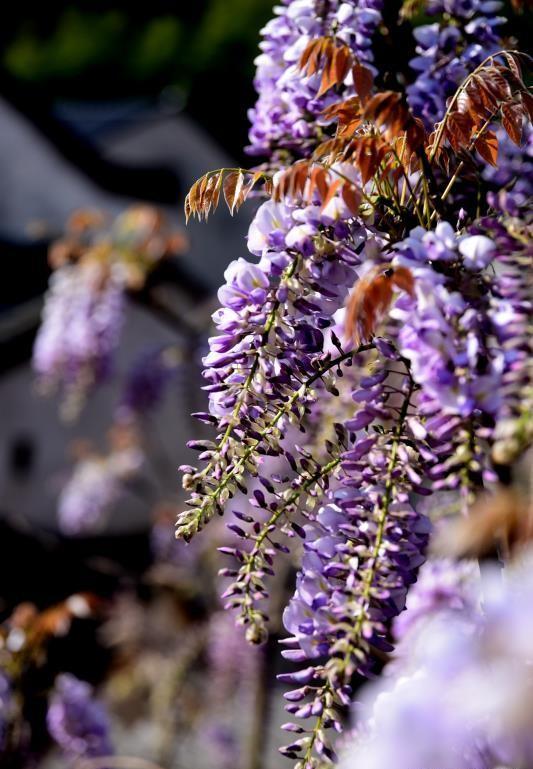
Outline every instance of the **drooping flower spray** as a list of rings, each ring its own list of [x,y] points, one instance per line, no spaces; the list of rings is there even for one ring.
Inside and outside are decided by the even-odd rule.
[[[294,687],[285,695],[292,720],[283,727],[295,737],[282,751],[300,769],[315,769],[336,760],[334,733],[344,729],[358,678],[378,672],[395,647],[390,625],[403,610],[432,536],[431,517],[442,517],[424,498],[444,490],[452,495],[451,513],[466,515],[482,489],[512,476],[512,464],[532,439],[525,414],[528,298],[522,268],[531,259],[525,205],[529,185],[517,181],[524,124],[530,115],[532,101],[520,72],[524,59],[515,52],[500,52],[498,2],[427,3],[437,21],[414,32],[419,55],[412,64],[417,74],[404,93],[377,90],[388,74],[374,69],[371,41],[376,34],[395,35],[381,24],[382,3],[297,0],[283,3],[264,30],[256,80],[259,100],[251,113],[251,151],[268,159],[259,169],[218,169],[198,179],[186,199],[186,214],[206,219],[223,195],[232,214],[255,188],[269,198],[257,211],[247,236],[250,255],[229,265],[213,319],[217,330],[204,361],[210,410],[195,416],[216,428],[216,439],[190,442],[199,453],[199,464],[182,467],[189,499],[177,522],[177,536],[190,540],[217,514],[226,515],[237,542],[221,549],[232,561],[224,570],[226,604],[253,643],[263,642],[268,632],[267,598],[277,559],[290,552],[298,564],[294,593],[282,616],[288,634],[283,654],[297,669],[280,677]],[[499,145],[506,196],[496,195]],[[249,495],[248,505],[230,502],[238,492]],[[269,457],[278,457],[280,471],[268,472]],[[475,189],[476,206],[461,204]],[[501,451],[506,438],[513,451]]]

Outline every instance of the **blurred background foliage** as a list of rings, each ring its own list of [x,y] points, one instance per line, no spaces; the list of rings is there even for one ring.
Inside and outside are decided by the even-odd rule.
[[[48,97],[52,100],[108,100],[146,98],[161,98],[174,106],[184,107],[229,149],[237,152],[246,140],[246,110],[255,101],[252,81],[260,29],[271,15],[272,0],[197,0],[191,3],[180,0],[153,0],[148,4],[136,4],[122,0],[80,0],[74,4],[60,0],[44,3],[23,2],[7,8],[0,33],[2,74],[28,92],[38,88],[40,98]]]
[[[260,29],[271,15],[273,0],[153,0],[149,3],[137,4],[122,0],[53,0],[46,3],[31,1],[8,5],[4,10],[0,41],[0,64],[3,76],[30,95],[36,93],[41,101],[76,100],[158,99],[172,107],[183,108],[235,155],[240,156],[247,134],[247,109],[254,103],[253,74]],[[515,16],[508,12],[508,18],[515,18],[507,32],[526,48],[533,34],[532,13]],[[406,48],[405,55],[394,53],[396,69],[408,73],[407,61],[412,52]],[[401,0],[387,0],[385,19],[396,19]],[[388,58],[392,53],[385,47],[382,53]],[[421,13],[415,22],[427,21]],[[510,11],[510,0],[505,1],[506,12]]]

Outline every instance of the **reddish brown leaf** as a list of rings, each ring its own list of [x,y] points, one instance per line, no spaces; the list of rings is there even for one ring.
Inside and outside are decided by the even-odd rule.
[[[320,58],[324,50],[329,44],[329,38],[319,38],[310,41],[303,53],[300,59],[299,66],[304,73],[309,76],[313,75],[317,71]]]
[[[395,143],[398,138],[404,134],[410,153],[413,153],[424,142],[425,132],[421,121],[414,118],[402,95],[391,91],[376,94],[370,99],[365,108],[363,118],[374,122],[376,126],[384,128],[383,136],[391,143]]]
[[[254,180],[253,176],[245,176],[239,193],[236,199],[234,209],[236,213],[240,208],[247,198],[254,185]]]
[[[401,267],[395,268],[389,265],[378,265],[370,270],[360,279],[356,283],[347,304],[345,323],[345,337],[354,341],[356,345],[369,340],[374,333],[378,323],[388,310],[392,302],[395,287],[406,291],[412,295],[414,290],[414,283],[413,276],[407,268]]]
[[[276,184],[273,191],[273,198],[278,201],[282,200],[285,198],[293,199],[302,198],[304,194],[309,175],[310,161],[306,160],[295,161],[295,163],[285,170],[277,180]]]
[[[320,87],[317,95],[319,97],[325,94],[329,89],[342,82],[345,78],[348,72],[351,58],[351,52],[347,46],[344,45],[340,46],[330,46],[324,55],[323,69]]]
[[[406,130],[406,141],[408,150],[412,153],[416,152],[416,150],[424,144],[426,133],[422,121],[418,118],[414,118],[409,124]]]
[[[322,201],[327,194],[329,173],[321,166],[316,166],[312,169],[309,180],[307,195],[308,200],[312,200],[315,189],[317,189]]]
[[[212,209],[214,210],[218,207],[221,189],[222,189],[223,177],[223,173],[221,170],[216,176],[216,183],[213,190],[212,195]]]
[[[317,44],[317,40],[311,40],[306,47],[303,52],[300,58],[298,66],[302,70],[306,70],[308,67],[310,58],[313,53],[315,49]]]
[[[368,142],[362,142],[359,147],[356,154],[356,162],[360,171],[363,185],[367,183],[373,176],[377,170],[376,155],[373,144]]]
[[[324,198],[322,202],[321,210],[324,210],[328,204],[334,197],[343,183],[343,179],[337,178],[331,183]]]
[[[504,52],[504,56],[511,71],[516,79],[522,84],[522,72],[520,62],[517,56],[510,52]]]
[[[485,68],[480,72],[479,77],[482,82],[484,91],[493,97],[493,101],[496,107],[503,101],[509,98],[511,94],[510,86],[505,76],[506,72],[505,67],[498,65],[494,65]]]
[[[466,114],[457,112],[451,112],[448,117],[446,125],[445,135],[453,149],[457,152],[468,145],[471,139],[475,126],[470,113]]]
[[[342,82],[348,74],[352,60],[352,55],[349,47],[344,44],[338,44],[330,37],[322,37],[311,41],[306,47],[300,58],[299,66],[305,76],[311,76],[321,71],[321,79],[318,93],[319,97],[326,93],[329,89]]]
[[[360,101],[358,97],[352,97],[344,101],[334,104],[324,110],[322,114],[325,120],[337,120],[338,124],[336,136],[342,138],[351,135],[360,126],[361,122]]]
[[[533,119],[533,96],[525,90],[521,95],[522,101],[525,109],[531,122]]]
[[[358,213],[361,202],[361,195],[358,189],[352,184],[345,182],[341,191],[342,199],[349,210],[355,217]]]
[[[498,138],[494,132],[487,130],[477,139],[474,146],[484,160],[486,160],[490,165],[495,166],[497,165],[498,153]]]
[[[242,189],[244,178],[242,173],[238,171],[229,173],[224,181],[223,186],[224,197],[231,215],[234,213]]]
[[[514,102],[516,103],[507,103],[502,106],[502,125],[509,137],[516,145],[520,146],[522,141],[523,125],[523,109],[522,104]]]
[[[414,278],[412,273],[408,268],[401,266],[394,267],[394,273],[392,277],[393,283],[400,289],[406,292],[411,296],[414,296]]]
[[[355,91],[363,103],[365,102],[372,89],[374,77],[372,72],[369,68],[364,66],[357,62],[353,67],[352,70]]]
[[[185,204],[184,208],[185,210],[186,222],[188,222],[190,216],[196,214],[198,210],[198,205],[200,184],[202,179],[199,179],[193,184],[188,193],[185,200]]]
[[[335,72],[337,83],[341,83],[346,77],[349,71],[351,59],[351,52],[347,45],[343,45],[335,50],[334,60]]]

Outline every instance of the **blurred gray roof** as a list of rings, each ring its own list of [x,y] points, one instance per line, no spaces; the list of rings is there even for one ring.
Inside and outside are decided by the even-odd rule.
[[[53,237],[61,231],[69,214],[78,207],[95,207],[117,212],[133,202],[133,198],[115,196],[103,190],[63,157],[56,147],[27,120],[4,101],[0,102],[0,236],[18,241],[29,240],[35,231],[43,232],[43,226]],[[61,110],[61,118],[69,120],[96,145],[103,157],[128,166],[166,166],[175,172],[184,192],[204,171],[233,164],[231,160],[206,133],[185,116],[155,109],[86,106],[82,108]],[[194,277],[212,291],[220,284],[225,267],[229,261],[245,251],[246,213],[234,220],[221,207],[208,226],[191,223],[188,229],[191,245],[190,252],[183,257],[184,264]],[[177,201],[175,207],[161,206],[172,222],[183,226],[182,201]]]
[[[87,437],[103,449],[105,431],[111,421],[120,383],[116,381],[100,388],[90,400],[76,425],[62,425],[58,418],[57,401],[37,397],[29,364],[9,369],[0,379],[0,403],[3,416],[0,434],[0,484],[1,512],[32,525],[54,528],[57,495],[69,471],[68,446],[73,437]],[[98,207],[117,213],[134,200],[105,192],[66,159],[34,126],[5,102],[0,102],[0,237],[30,242],[32,222],[45,223],[51,237],[60,233],[69,214],[78,207]],[[127,166],[167,166],[174,170],[184,190],[206,170],[232,164],[229,159],[208,136],[185,116],[145,110],[117,111],[107,120],[102,110],[85,108],[69,117],[78,130],[89,135],[104,157]],[[192,223],[188,229],[192,249],[182,257],[186,272],[205,287],[205,297],[218,288],[227,263],[246,251],[245,236],[250,212],[243,211],[235,220],[221,207],[208,225]],[[188,413],[204,406],[204,399],[193,371],[187,371],[181,385],[177,381],[154,422],[167,464],[158,474],[168,494],[179,492],[177,466],[192,459],[184,442],[199,431],[192,423]],[[127,318],[116,363],[118,372],[123,375],[139,351],[158,344],[184,342],[183,334],[165,324],[145,308],[128,301]],[[184,286],[158,286],[167,291],[176,314],[184,316],[195,331],[207,330],[211,302],[200,303]],[[134,530],[147,524],[148,507],[145,500],[127,494],[117,506],[108,525],[108,531]],[[36,448],[36,460],[29,476],[19,480],[11,474],[9,457],[14,442],[21,436],[30,436]],[[2,323],[9,335],[16,319],[9,316],[24,315],[25,304],[4,311]],[[33,327],[39,319],[40,299],[33,300],[28,319],[18,319],[19,326]],[[174,224],[184,226],[181,202],[163,209]],[[160,452],[150,449],[151,460]]]

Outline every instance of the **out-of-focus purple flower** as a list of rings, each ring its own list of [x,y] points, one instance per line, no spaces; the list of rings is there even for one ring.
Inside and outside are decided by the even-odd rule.
[[[166,388],[176,374],[180,361],[179,351],[174,348],[165,347],[159,348],[142,353],[133,364],[127,375],[124,389],[119,406],[119,413],[130,415],[144,416],[158,406],[164,395]]]
[[[54,689],[51,695],[47,716],[47,725],[49,733],[64,753],[66,758],[72,762],[85,758],[91,758],[109,755],[113,753],[109,730],[109,722],[107,714],[102,704],[94,699],[92,686],[70,674],[62,674],[57,677]]]
[[[0,752],[5,751],[10,725],[11,717],[11,713],[13,705],[12,694],[12,688],[10,680],[6,673],[0,669]]]
[[[533,758],[532,719],[533,687],[529,673],[533,654],[532,563],[530,554],[502,578],[499,570],[486,571],[473,592],[474,602],[469,599],[452,611],[446,601],[442,610],[410,630],[402,657],[394,666],[392,679],[385,677],[381,683],[368,686],[361,698],[366,707],[358,715],[367,715],[368,721],[352,745],[345,748],[341,769],[411,769],[415,767],[436,767],[440,769],[493,769],[500,766],[528,766]],[[449,583],[448,571],[443,571],[443,590]]]
[[[44,388],[61,387],[64,395],[63,412],[68,419],[77,414],[89,390],[108,377],[111,371],[112,357],[118,343],[123,322],[125,277],[119,265],[112,266],[107,276],[103,276],[102,267],[94,261],[78,265],[66,264],[53,273],[43,312],[43,319],[35,343],[33,355],[33,366]]]
[[[122,492],[124,481],[138,472],[143,462],[143,453],[139,447],[133,446],[114,451],[106,456],[90,455],[79,460],[70,479],[62,490],[58,503],[58,520],[62,532],[69,536],[74,536],[89,532],[93,532],[103,525],[107,514]]]
[[[224,611],[218,611],[211,615],[209,622],[206,653],[207,657],[209,687],[208,698],[209,707],[205,724],[202,730],[208,742],[208,749],[216,758],[216,764],[223,769],[233,769],[241,763],[241,753],[242,729],[238,726],[246,715],[252,705],[256,679],[259,674],[262,650],[247,643],[242,628],[236,626],[231,613]]]
[[[220,720],[208,720],[202,724],[202,733],[207,745],[207,751],[211,754],[218,769],[235,769],[239,764],[241,754],[238,736],[236,732],[236,721],[235,714],[231,717],[226,716],[226,724]]]
[[[463,258],[463,263],[466,269],[479,270],[484,269],[489,264],[493,257],[495,252],[495,244],[487,237],[483,235],[473,235],[466,237],[459,242],[458,247],[459,251]]]
[[[523,211],[527,211],[533,192],[533,129],[528,124],[524,128],[524,141],[523,146],[517,146],[509,137],[502,127],[496,127],[498,142],[498,161],[496,167],[488,165],[483,169],[483,179],[492,187],[488,195],[488,202],[496,211],[503,212],[514,217],[519,217]]]
[[[226,611],[220,611],[213,614],[210,619],[207,646],[207,659],[213,698],[220,702],[224,703],[236,693],[239,688],[249,686],[257,674],[260,657],[262,650],[246,642],[242,628],[236,626],[231,614]]]
[[[474,612],[479,609],[479,565],[472,561],[453,562],[445,559],[429,560],[419,570],[416,583],[411,587],[407,596],[406,609],[394,620],[394,635],[397,641],[401,641],[412,632],[418,632],[422,622],[430,621],[438,613],[464,611]],[[408,641],[400,646],[401,650],[408,645]]]

